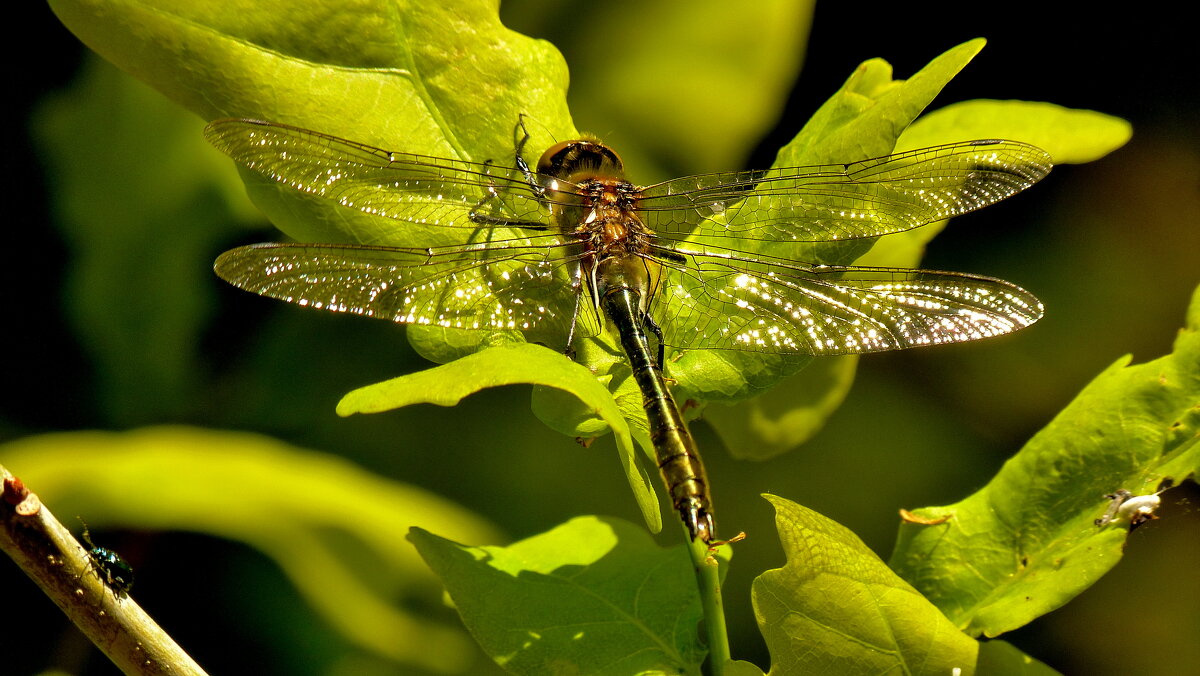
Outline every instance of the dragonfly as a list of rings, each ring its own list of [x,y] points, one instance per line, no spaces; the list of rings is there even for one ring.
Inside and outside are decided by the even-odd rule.
[[[239,164],[286,187],[397,223],[398,235],[438,238],[430,247],[351,244],[267,243],[239,247],[223,253],[214,264],[218,276],[247,291],[312,308],[380,318],[403,324],[520,333],[536,343],[557,340],[570,355],[573,342],[605,330],[615,334],[643,399],[649,434],[669,497],[691,539],[717,543],[708,479],[700,455],[665,377],[665,350],[734,350],[771,355],[846,355],[967,341],[1009,333],[1038,321],[1044,309],[1034,294],[1003,280],[969,274],[913,269],[813,264],[788,253],[790,245],[873,238],[897,233],[984,207],[1031,186],[1053,166],[1048,153],[1034,146],[1008,140],[981,140],[937,146],[848,163],[692,175],[641,187],[629,181],[617,152],[591,136],[555,143],[531,167],[522,154],[530,137],[521,119],[514,132],[516,154],[511,166],[391,151],[288,125],[245,119],[223,119],[206,126],[206,139]]]

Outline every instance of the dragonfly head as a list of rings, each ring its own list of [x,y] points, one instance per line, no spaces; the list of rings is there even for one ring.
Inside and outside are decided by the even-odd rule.
[[[597,177],[623,178],[624,172],[622,161],[615,151],[592,137],[562,142],[548,148],[539,160],[537,170],[539,174],[565,180],[572,180],[578,176]]]

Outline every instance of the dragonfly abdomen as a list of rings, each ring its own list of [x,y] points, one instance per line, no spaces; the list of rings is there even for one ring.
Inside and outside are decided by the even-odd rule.
[[[675,510],[679,513],[692,539],[700,538],[704,543],[711,543],[716,538],[706,473],[695,444],[663,377],[661,367],[653,357],[644,329],[639,293],[630,287],[622,286],[608,291],[601,300],[604,311],[618,333],[635,379],[643,395],[643,402],[660,471]]]

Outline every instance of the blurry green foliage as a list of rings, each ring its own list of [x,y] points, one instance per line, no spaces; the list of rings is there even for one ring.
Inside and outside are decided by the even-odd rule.
[[[801,66],[814,3],[810,0],[769,0],[742,5],[715,0],[696,0],[682,13],[676,5],[619,0],[598,4],[565,3],[542,0],[512,0],[501,3],[501,17],[532,35],[544,36],[563,53],[572,69],[568,103],[579,128],[597,135],[619,151],[632,179],[644,185],[682,175],[724,170],[744,165],[748,151],[777,120]]]
[[[35,126],[57,185],[57,219],[73,256],[67,292],[72,321],[98,367],[103,409],[113,422],[127,426],[182,415],[204,383],[197,361],[199,334],[212,312],[212,297],[205,282],[211,273],[207,260],[210,251],[235,230],[234,218],[253,218],[234,177],[198,136],[203,124],[185,115],[151,89],[96,60],[80,75],[79,86],[45,101]]]
[[[468,666],[469,647],[459,629],[422,618],[405,607],[416,600],[437,603],[429,571],[397,533],[406,524],[420,523],[468,541],[490,540],[498,537],[491,525],[455,504],[417,488],[382,479],[336,457],[296,448],[261,435],[180,427],[151,427],[128,433],[76,432],[29,437],[0,446],[0,457],[36,489],[43,502],[63,515],[85,511],[93,528],[116,524],[161,531],[192,531],[243,542],[269,555],[325,619],[359,647],[396,661],[438,671],[456,671]]]

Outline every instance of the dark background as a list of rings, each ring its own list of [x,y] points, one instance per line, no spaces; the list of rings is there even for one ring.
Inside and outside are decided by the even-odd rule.
[[[891,61],[897,77],[908,77],[943,50],[973,37],[986,36],[990,44],[944,92],[936,105],[975,98],[1040,100],[1117,115],[1133,123],[1134,138],[1126,147],[1091,165],[1062,167],[1025,195],[953,223],[929,248],[924,267],[971,271],[1009,279],[1036,292],[1048,308],[1045,320],[1016,336],[992,343],[864,358],[852,397],[814,441],[794,454],[761,464],[731,461],[704,424],[695,430],[717,484],[721,519],[764,535],[739,550],[727,592],[734,657],[770,665],[745,601],[753,574],[783,562],[770,537],[770,509],[754,495],[766,491],[792,498],[850,527],[886,559],[895,537],[895,508],[954,502],[978,488],[1097,373],[1126,352],[1141,362],[1167,353],[1200,272],[1200,132],[1192,26],[1153,5],[1066,13],[1052,3],[921,5],[874,9],[850,2],[818,4],[801,74],[777,127],[765,137],[749,164],[762,167],[862,60],[876,55]],[[282,342],[274,358],[322,374],[322,351],[304,344],[326,340],[357,347],[335,375],[318,381],[293,372],[286,415],[253,426],[298,444],[344,455],[381,474],[423,485],[485,513],[518,538],[582,513],[609,513],[637,520],[606,440],[587,452],[545,429],[529,414],[525,392],[484,392],[452,410],[430,407],[393,416],[325,422],[337,397],[352,387],[422,365],[392,327],[294,314],[213,284],[217,304],[200,349],[213,383],[227,382],[247,352],[247,333],[291,327],[305,338]],[[0,440],[55,430],[116,429],[163,421],[250,428],[249,418],[199,404],[165,415],[113,418],[87,348],[61,309],[72,253],[55,227],[45,165],[26,125],[42,97],[70,86],[85,51],[44,5],[17,11],[23,44],[7,41],[6,77],[13,130],[4,165],[11,214],[3,277],[9,345],[0,403]],[[191,535],[163,534],[137,539],[132,548],[143,552],[137,596],[212,673],[329,673],[341,647],[262,556],[230,543]],[[1004,638],[1064,673],[1191,673],[1200,662],[1200,519],[1180,494],[1171,494],[1161,520],[1134,532],[1118,568],[1066,607]],[[9,564],[0,567],[8,607],[21,614],[26,633],[0,635],[6,673],[32,673],[51,664],[87,665],[87,673],[111,673],[69,629],[55,608]],[[405,471],[385,440],[397,436],[448,450],[438,465],[416,453]],[[534,21],[546,38],[562,45],[577,28],[572,7]],[[249,586],[275,617],[288,617],[295,627],[267,626],[266,614],[236,617]],[[538,461],[515,460],[521,471],[504,469],[511,450],[494,440],[514,440]],[[562,480],[574,470],[595,475],[597,496]],[[480,478],[462,476],[477,448],[488,448]],[[529,500],[530,483],[549,486]]]

